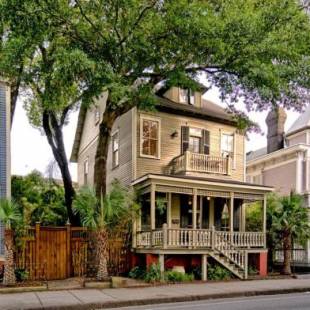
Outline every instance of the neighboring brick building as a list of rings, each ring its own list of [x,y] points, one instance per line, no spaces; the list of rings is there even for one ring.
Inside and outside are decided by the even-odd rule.
[[[10,94],[8,85],[4,82],[0,80],[0,197],[10,197],[10,98]],[[3,233],[4,227],[0,224],[0,261],[4,254]]]

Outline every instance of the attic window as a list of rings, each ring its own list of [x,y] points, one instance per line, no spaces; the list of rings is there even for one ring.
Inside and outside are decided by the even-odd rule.
[[[179,95],[179,99],[180,103],[188,104],[193,105],[195,104],[195,92],[190,89],[180,89]]]

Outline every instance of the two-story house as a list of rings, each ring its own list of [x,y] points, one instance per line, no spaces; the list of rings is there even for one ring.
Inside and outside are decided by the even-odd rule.
[[[263,148],[249,152],[247,155],[247,181],[258,184],[273,186],[277,192],[283,195],[289,195],[291,190],[304,196],[306,207],[310,209],[310,104],[305,110],[296,120],[289,129],[285,131],[286,112],[282,109],[275,111],[271,111],[268,115],[266,121],[268,129],[267,140],[267,146]],[[310,266],[310,239],[305,249],[299,245],[295,244],[293,252],[293,261],[295,265],[306,266]],[[283,251],[277,251],[274,257],[276,262],[283,262]]]
[[[5,198],[10,196],[10,92],[9,87],[0,77],[0,198]],[[3,260],[4,250],[4,227],[0,222],[0,265]]]
[[[204,89],[195,92],[174,87],[158,94],[156,111],[146,112],[134,108],[117,119],[113,127],[107,165],[108,172],[107,180],[109,184],[116,178],[126,185],[138,189],[141,196],[141,216],[134,225],[133,240],[132,247],[137,259],[143,260],[146,265],[159,260],[162,270],[180,264],[187,268],[192,264],[202,265],[202,279],[206,279],[208,256],[214,259],[240,278],[247,278],[248,255],[256,257],[261,275],[265,275],[267,271],[266,228],[266,194],[273,189],[265,186],[245,183],[245,138],[243,133],[239,131],[231,115],[219,106],[202,98]],[[81,108],[71,160],[78,163],[78,185],[93,185],[94,161],[99,129],[100,117],[105,107],[106,96],[103,94],[94,107],[88,110]],[[263,216],[262,227],[258,227],[256,232],[246,232],[246,206],[253,202],[261,203]]]

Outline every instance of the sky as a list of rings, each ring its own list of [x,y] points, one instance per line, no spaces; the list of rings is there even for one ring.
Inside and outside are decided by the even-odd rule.
[[[47,167],[53,161],[53,155],[45,137],[38,129],[32,127],[29,123],[23,107],[22,97],[18,102],[14,118],[11,134],[12,174],[15,175],[25,175],[35,169],[41,171],[42,173],[46,173]],[[249,134],[249,139],[246,143],[246,151],[254,150],[266,146],[266,134],[267,130],[265,121],[268,111],[265,112],[252,112],[248,114],[250,118],[259,124],[264,134],[264,135],[253,133]],[[64,137],[67,156],[70,157],[72,147],[77,123],[78,112],[75,112],[70,115],[69,123],[64,129]],[[221,101],[216,90],[211,90],[203,97],[219,104],[219,105],[226,106]],[[290,127],[299,115],[297,112],[291,111],[287,111],[286,130]],[[76,164],[70,163],[70,169],[73,180],[77,182],[77,169]],[[242,103],[238,104],[238,108],[243,109]]]

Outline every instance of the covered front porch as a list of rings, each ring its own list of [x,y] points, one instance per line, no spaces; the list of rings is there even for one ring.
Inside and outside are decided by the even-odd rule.
[[[268,187],[252,185],[240,182],[208,179],[155,175],[148,175],[133,183],[140,192],[141,214],[134,225],[133,234],[133,247],[137,253],[168,254],[194,254],[209,255],[221,261],[225,260],[226,265],[232,265],[243,270],[247,269],[247,261],[248,253],[255,252],[266,252],[266,194],[273,189]],[[254,204],[261,208],[261,223],[250,232],[247,227],[246,214],[247,208]]]

